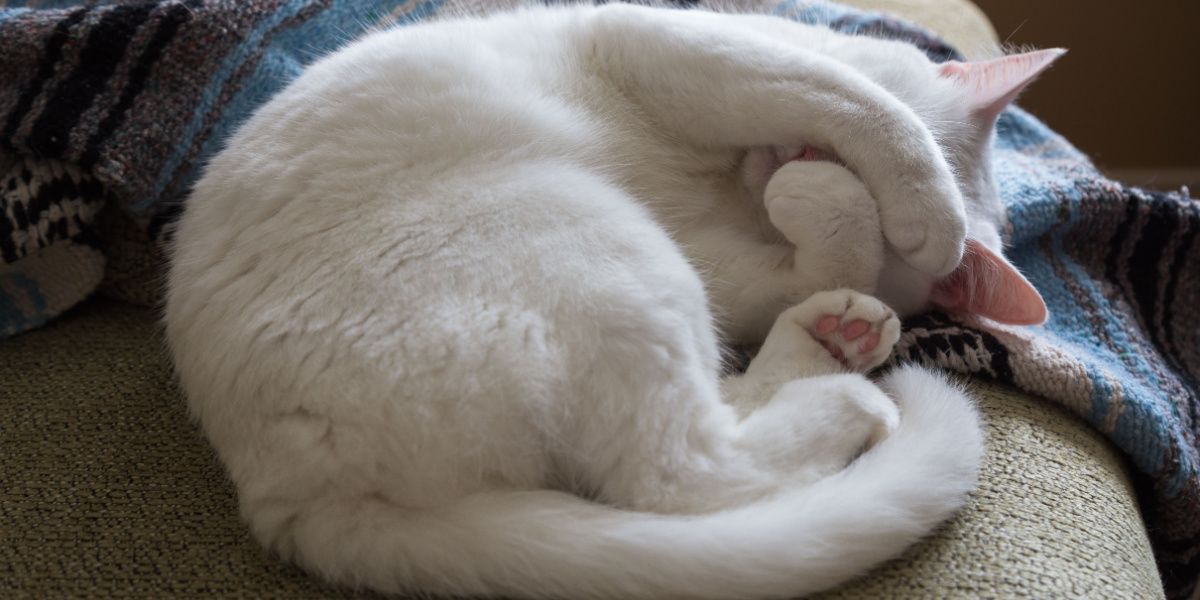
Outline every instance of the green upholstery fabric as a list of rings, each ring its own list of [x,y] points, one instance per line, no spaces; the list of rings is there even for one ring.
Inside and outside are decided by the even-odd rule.
[[[349,591],[329,587],[261,551],[239,521],[233,491],[216,459],[187,415],[184,402],[173,384],[159,330],[152,310],[100,299],[89,301],[49,326],[0,343],[0,598],[125,597],[161,598],[191,596],[261,598],[360,597]],[[1151,599],[1163,595],[1124,466],[1107,442],[1066,411],[995,386],[976,385],[988,424],[989,442],[982,483],[968,508],[936,536],[865,579],[824,597],[843,599],[873,598],[1090,597]]]
[[[1007,387],[977,382],[970,387],[980,400],[988,437],[980,483],[967,507],[935,536],[866,578],[821,598],[842,600],[884,598],[1121,598],[1150,600],[1164,595],[1123,457],[1107,440],[1080,419],[1060,408]]]
[[[184,401],[173,384],[167,356],[152,310],[105,300],[92,300],[47,327],[0,342],[0,554],[0,598],[100,597],[105,596],[153,598],[179,597],[312,598],[338,596],[338,591],[265,554],[240,523],[232,488],[216,458],[188,416]]]

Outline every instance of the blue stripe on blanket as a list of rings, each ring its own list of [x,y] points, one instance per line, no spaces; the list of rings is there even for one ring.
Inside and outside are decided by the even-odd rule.
[[[1075,190],[1067,190],[1060,198],[1045,197],[1033,202],[1010,205],[1009,219],[1018,220],[1025,214],[1032,213],[1046,227],[1051,248],[1049,255],[1040,258],[1038,266],[1020,264],[1047,302],[1051,316],[1045,327],[1046,331],[1072,348],[1085,366],[1093,387],[1091,410],[1084,416],[1088,421],[1111,436],[1118,445],[1132,450],[1135,463],[1143,471],[1154,472],[1160,468],[1169,442],[1169,432],[1159,428],[1146,429],[1144,418],[1130,419],[1130,410],[1136,414],[1154,403],[1161,384],[1154,375],[1151,365],[1135,353],[1115,354],[1107,350],[1114,342],[1129,349],[1134,347],[1115,315],[1100,315],[1079,311],[1079,306],[1105,306],[1109,301],[1095,280],[1071,255],[1064,245],[1063,232],[1072,231],[1087,213],[1079,208],[1080,198]],[[1152,380],[1149,390],[1137,380],[1118,376],[1119,371],[1128,369]],[[1065,201],[1068,206],[1066,222],[1052,215]],[[1113,424],[1106,424],[1110,411],[1115,409],[1122,412]],[[1060,273],[1049,266],[1051,257],[1060,263]],[[1016,230],[1028,232],[1033,227],[1018,225]],[[1123,406],[1115,407],[1113,400],[1123,397]],[[1114,389],[1109,381],[1121,381],[1120,389]],[[1059,278],[1063,271],[1070,279]]]
[[[396,24],[409,24],[418,22],[434,15],[442,6],[446,0],[426,0],[417,4],[413,9],[396,20]]]
[[[200,166],[220,149],[224,142],[252,112],[296,77],[306,65],[355,38],[382,18],[406,4],[414,4],[395,22],[399,24],[419,21],[433,15],[445,0],[387,0],[352,0],[320,6],[310,0],[292,0],[257,25],[234,52],[230,53],[211,79],[184,133],[158,177],[153,194],[132,205],[133,210],[140,213],[151,209],[165,198],[182,197],[198,177]],[[263,54],[250,75],[237,79],[234,95],[224,102],[219,102],[233,74],[258,52]],[[195,155],[198,159],[188,160],[194,140],[203,132],[206,120],[213,111],[221,112]],[[305,9],[314,10],[312,14],[289,27],[288,20],[297,18]]]
[[[27,12],[32,9],[20,7],[18,8],[0,8],[0,24],[23,13]]]
[[[0,274],[0,338],[43,325],[49,318],[46,309],[47,304],[37,280],[18,272]]]
[[[194,139],[203,130],[205,121],[213,110],[232,74],[245,65],[246,60],[258,49],[263,37],[286,20],[295,16],[302,9],[311,4],[310,0],[291,0],[265,18],[259,21],[235,50],[227,54],[221,65],[213,74],[199,101],[194,107],[186,129],[160,172],[152,195],[141,199],[133,205],[134,210],[143,211],[158,201],[188,153]],[[257,86],[250,82],[242,84],[242,89],[253,89],[264,99],[280,89],[288,80],[260,80]],[[224,119],[224,126],[213,132],[213,138],[224,140],[233,124],[228,123],[229,119]],[[230,106],[222,109],[232,112],[237,108]],[[242,119],[233,119],[239,123]]]

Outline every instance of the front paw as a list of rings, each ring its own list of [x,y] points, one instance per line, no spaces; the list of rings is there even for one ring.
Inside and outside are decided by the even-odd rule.
[[[966,217],[963,201],[957,187],[952,185],[930,190],[924,190],[918,195],[880,203],[880,219],[884,237],[906,263],[923,273],[938,277],[949,274],[961,263],[965,245],[967,228]]]
[[[833,242],[831,238],[843,237],[853,231],[854,238],[878,234],[878,210],[875,202],[859,179],[845,167],[833,162],[819,161],[790,161],[781,166],[768,181],[763,198],[770,222],[787,239],[799,248],[808,248]]]
[[[847,369],[858,372],[866,372],[882,364],[890,354],[900,335],[900,323],[895,313],[881,301],[871,296],[847,289],[817,292],[798,305],[789,310],[789,316],[799,324],[835,358]]]

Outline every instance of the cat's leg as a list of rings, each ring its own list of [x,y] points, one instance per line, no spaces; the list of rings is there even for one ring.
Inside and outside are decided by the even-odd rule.
[[[819,292],[781,314],[744,374],[728,377],[721,381],[727,401],[734,406],[742,417],[767,403],[786,382],[829,375],[867,372],[883,363],[899,338],[900,324],[896,314],[878,299],[849,289]]]
[[[844,465],[887,426],[896,408],[877,388],[832,357],[821,343],[858,342],[871,338],[858,321],[879,332],[881,345],[895,340],[885,336],[886,312],[871,312],[869,298],[852,292],[818,295],[783,313],[745,380],[758,383],[771,401],[761,419],[741,418],[732,405],[741,403],[738,394],[722,395],[719,344],[703,281],[678,244],[626,192],[590,174],[585,177],[561,168],[539,170],[505,191],[519,199],[506,204],[554,221],[545,226],[555,244],[541,250],[560,284],[547,295],[542,273],[530,269],[530,278],[513,293],[529,294],[522,304],[545,307],[554,346],[568,349],[543,395],[562,402],[531,401],[538,434],[546,440],[547,462],[555,467],[550,479],[569,489],[621,508],[668,513],[697,513],[738,506],[810,481],[816,475]],[[481,269],[498,260],[483,252],[471,268]],[[545,368],[540,358],[517,372],[536,373]],[[585,235],[592,244],[583,254],[572,244]],[[834,331],[821,324],[826,315],[841,319]],[[557,209],[545,217],[540,208],[553,201]],[[819,376],[810,381],[792,382],[799,377]]]
[[[858,173],[879,205],[884,235],[906,261],[925,273],[943,276],[960,263],[966,231],[965,207],[954,177],[930,131],[910,108],[862,74],[818,52],[756,33],[746,18],[689,11],[670,11],[623,5],[608,5],[598,10],[587,35],[580,37],[584,52],[601,75],[613,81],[657,123],[681,138],[703,146],[745,147],[811,144],[830,149]],[[795,23],[797,38],[813,33]]]
[[[843,166],[831,162],[815,161],[792,161],[779,168],[767,184],[763,197],[770,221],[796,248],[792,274],[789,278],[805,290],[826,290],[847,288],[870,294],[874,292],[885,258],[884,242],[881,235],[877,204],[859,178]]]
[[[817,293],[780,315],[757,356],[743,375],[725,379],[722,386],[727,399],[742,416],[739,443],[755,455],[769,461],[771,468],[794,477],[814,479],[844,467],[859,453],[880,440],[899,424],[898,407],[876,386],[861,374],[884,362],[899,337],[899,322],[894,312],[876,298],[844,289]]]
[[[849,372],[864,373],[882,364],[899,338],[900,324],[895,312],[874,297],[849,289],[840,289],[819,292],[781,314],[756,357],[747,369],[747,376],[770,377],[787,376],[791,378]]]
[[[878,206],[859,178],[842,165],[823,161],[793,161],[780,166],[766,163],[776,161],[772,149],[753,149],[743,165],[747,174],[743,182],[752,197],[763,197],[763,209],[758,226],[775,230],[755,235],[731,236],[719,221],[712,227],[692,229],[687,240],[698,261],[709,266],[707,281],[713,304],[721,308],[725,338],[733,343],[757,344],[766,337],[778,314],[820,291],[846,288],[874,295],[887,255],[880,230]]]
[[[555,463],[564,465],[583,491],[615,506],[668,513],[704,512],[741,505],[788,488],[798,488],[839,469],[897,425],[897,409],[891,399],[862,375],[851,371],[876,367],[899,336],[896,317],[876,299],[848,290],[819,293],[782,313],[748,371],[734,382],[716,380],[716,343],[700,290],[667,285],[667,273],[639,273],[657,292],[644,296],[623,285],[619,294],[605,292],[592,304],[605,315],[579,321],[605,324],[603,330],[583,336],[597,359],[587,360],[586,377],[574,396],[588,400],[570,411],[570,428],[553,436],[570,442]],[[630,305],[631,298],[662,298],[656,302]],[[672,253],[665,246],[655,251],[661,259]]]

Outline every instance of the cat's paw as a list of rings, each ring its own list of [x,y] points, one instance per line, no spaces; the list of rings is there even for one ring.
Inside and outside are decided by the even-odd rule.
[[[840,249],[853,250],[866,236],[862,233],[879,231],[879,211],[877,204],[858,177],[841,164],[829,161],[807,160],[792,160],[785,163],[772,175],[763,193],[763,201],[771,224],[789,241],[803,250],[812,251],[833,245]]]
[[[847,289],[818,292],[790,310],[790,317],[794,319],[837,360],[848,369],[859,372],[866,372],[876,367],[886,360],[900,335],[900,323],[894,311],[881,301],[871,296]]]
[[[949,274],[960,264],[964,252],[967,232],[967,215],[961,194],[951,178],[946,185],[922,187],[905,192],[895,192],[879,196],[879,211],[883,235],[891,246],[904,261],[922,273],[939,277]]]

